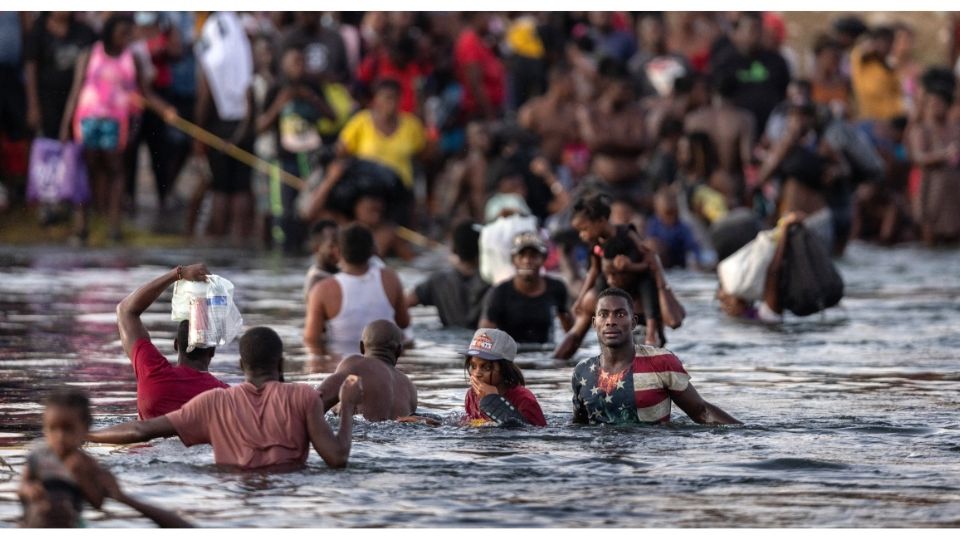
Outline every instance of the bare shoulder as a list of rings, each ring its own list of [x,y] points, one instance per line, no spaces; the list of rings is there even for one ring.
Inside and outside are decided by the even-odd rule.
[[[341,360],[336,369],[336,373],[349,374],[360,374],[364,367],[368,363],[368,359],[361,355],[357,354],[353,354],[346,357]]]
[[[382,267],[381,270],[381,279],[384,287],[397,288],[401,288],[401,283],[398,275],[395,270],[388,267]]]
[[[323,304],[324,300],[329,299],[331,295],[340,295],[340,287],[335,277],[330,276],[319,280],[314,283],[309,290],[307,298],[308,305]]]

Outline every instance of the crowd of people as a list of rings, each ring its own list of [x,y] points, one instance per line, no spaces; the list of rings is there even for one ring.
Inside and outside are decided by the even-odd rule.
[[[371,421],[437,422],[417,409],[417,387],[395,366],[404,348],[412,345],[410,307],[433,305],[443,325],[476,330],[463,355],[468,380],[463,423],[544,426],[548,421],[515,362],[519,349],[540,348],[565,361],[575,355],[589,331],[595,331],[601,354],[576,363],[571,379],[575,423],[659,423],[669,421],[673,403],[698,423],[733,424],[738,420],[699,396],[680,360],[663,346],[686,315],[667,278],[666,268],[717,269],[719,308],[731,316],[778,324],[787,310],[801,317],[837,305],[844,286],[831,261],[853,238],[887,244],[916,239],[931,245],[960,239],[960,108],[953,69],[918,66],[911,54],[913,31],[905,25],[869,27],[855,15],[827,21],[806,66],[786,43],[784,19],[774,13],[390,13],[218,13],[0,14],[0,24],[23,32],[22,62],[26,76],[26,114],[19,132],[79,142],[85,148],[94,211],[104,212],[117,241],[140,143],[148,144],[162,206],[187,160],[206,158],[213,177],[194,191],[187,216],[191,236],[204,191],[211,191],[212,211],[203,235],[255,241],[294,253],[310,249],[316,258],[304,281],[304,342],[314,369],[330,373],[318,390],[283,382],[283,342],[269,327],[250,328],[239,341],[244,383],[230,387],[207,372],[214,348],[185,349],[189,323],[180,322],[171,364],[152,342],[139,316],[176,280],[204,281],[205,265],[177,267],[135,291],[117,306],[122,346],[135,368],[139,420],[87,433],[91,415],[83,396],[52,398],[47,407],[74,424],[70,444],[46,440],[69,469],[90,503],[123,496],[103,472],[87,483],[81,442],[129,443],[177,435],[185,445],[211,443],[217,464],[245,468],[303,466],[310,444],[330,467],[344,467],[349,456],[354,412]],[[387,258],[411,258],[429,236],[450,244],[450,263],[406,290]],[[20,495],[28,509],[50,506],[42,474],[29,468]],[[80,202],[74,208],[76,241],[84,242],[90,209]],[[209,132],[191,146],[185,119]],[[323,418],[333,408],[341,417],[336,434]]]
[[[93,412],[88,394],[79,388],[54,391],[44,399],[43,437],[29,453],[17,493],[24,509],[21,525],[31,527],[83,527],[82,511],[86,502],[98,509],[108,497],[127,505],[162,527],[188,527],[192,525],[173,512],[147,504],[122,492],[115,477],[82,449],[83,443],[128,444],[175,436],[186,446],[210,444],[218,467],[274,473],[304,468],[311,446],[330,468],[345,468],[351,452],[353,418],[356,413],[371,422],[396,421],[440,425],[442,418],[418,410],[417,386],[396,366],[404,348],[405,335],[395,321],[380,319],[363,324],[357,352],[344,357],[318,388],[305,384],[284,382],[284,345],[277,332],[265,326],[248,328],[239,341],[240,364],[245,381],[231,387],[207,372],[216,347],[186,347],[191,320],[180,321],[173,343],[178,359],[172,364],[160,353],[141,320],[142,313],[175,281],[205,281],[210,271],[202,264],[175,267],[137,289],[117,305],[117,320],[122,346],[132,365],[137,384],[137,419],[91,431]],[[704,399],[695,390],[679,358],[665,349],[635,344],[633,332],[639,320],[633,310],[634,300],[628,292],[611,286],[597,296],[593,322],[602,353],[579,363],[573,373],[572,386],[575,424],[669,423],[673,403],[698,423],[715,425],[740,424],[738,420]],[[458,424],[465,426],[542,427],[549,424],[536,396],[526,388],[524,375],[516,363],[518,344],[508,332],[494,328],[479,328],[462,354],[469,383]],[[340,421],[336,432],[327,424],[326,413],[332,409]],[[526,250],[531,239],[525,234],[517,237]]]
[[[869,27],[855,15],[826,21],[810,52],[788,47],[783,16],[773,13],[572,12],[568,13],[234,12],[5,12],[0,17],[5,46],[1,59],[4,151],[33,136],[82,143],[92,196],[74,212],[74,241],[86,241],[90,209],[108,220],[111,238],[120,242],[124,208],[133,211],[140,145],[147,145],[161,213],[171,204],[173,188],[190,162],[209,165],[210,177],[188,188],[186,232],[302,251],[311,225],[321,220],[358,221],[373,229],[380,254],[412,257],[409,235],[396,235],[400,228],[439,238],[458,220],[490,221],[510,193],[523,198],[526,211],[561,239],[570,228],[565,218],[577,196],[596,191],[610,195],[614,223],[634,223],[657,242],[665,266],[712,263],[702,232],[737,208],[748,208],[768,223],[796,209],[830,223],[830,250],[839,255],[851,237],[888,243],[918,238],[930,244],[959,237],[955,75],[948,66],[920,66],[913,54],[914,30],[902,23]],[[248,158],[242,158],[182,127],[191,121]],[[197,231],[200,203],[209,194],[212,206],[203,231]],[[23,186],[8,181],[5,198],[23,200]]]

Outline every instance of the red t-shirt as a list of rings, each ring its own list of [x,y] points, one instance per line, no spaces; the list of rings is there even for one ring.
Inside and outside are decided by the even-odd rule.
[[[546,421],[542,411],[536,398],[533,393],[523,386],[516,386],[505,391],[503,395],[517,410],[529,424],[536,426],[546,426]],[[476,395],[472,390],[468,390],[465,399],[465,408],[467,415],[467,420],[490,420],[487,416],[483,414],[479,407],[479,400]]]
[[[139,418],[148,419],[164,415],[180,408],[187,402],[198,394],[214,388],[228,388],[229,386],[207,372],[198,371],[190,367],[171,364],[148,339],[138,339],[131,348],[131,357],[137,383],[137,403]]]
[[[456,43],[454,55],[457,77],[464,89],[463,108],[465,112],[469,114],[479,112],[479,104],[477,97],[473,95],[467,80],[467,67],[472,64],[479,64],[481,72],[481,83],[494,109],[500,109],[504,103],[506,78],[504,65],[484,43],[478,35],[472,30],[466,30],[461,34]]]
[[[248,382],[223,390],[216,390],[204,393],[167,416],[185,446],[208,443],[213,447],[215,462],[219,465],[234,466],[247,469],[286,465],[303,466],[307,460],[309,447],[308,419],[320,395],[309,385],[271,381],[258,388]]]
[[[357,79],[366,84],[371,85],[381,80],[390,79],[397,81],[401,87],[401,93],[399,103],[400,111],[416,114],[416,88],[422,81],[428,72],[415,62],[410,62],[405,66],[401,68],[393,64],[386,52],[375,52],[363,60],[357,71]]]

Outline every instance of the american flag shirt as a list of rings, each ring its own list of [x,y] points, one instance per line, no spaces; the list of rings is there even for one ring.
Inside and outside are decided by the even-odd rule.
[[[650,346],[638,346],[632,363],[623,371],[616,373],[608,373],[601,368],[600,355],[581,361],[575,368],[572,381],[574,410],[576,416],[587,419],[591,423],[660,423],[670,421],[672,402],[669,392],[682,392],[687,388],[690,378],[679,359],[668,350]]]

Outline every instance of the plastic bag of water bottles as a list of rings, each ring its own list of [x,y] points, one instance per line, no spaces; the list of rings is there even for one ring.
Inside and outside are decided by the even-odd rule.
[[[213,274],[208,274],[206,282],[181,280],[175,283],[172,304],[171,318],[176,321],[189,320],[188,342],[186,351],[190,352],[199,347],[204,348],[222,346],[233,340],[241,332],[243,323],[242,317],[233,300],[234,285],[228,280]]]

